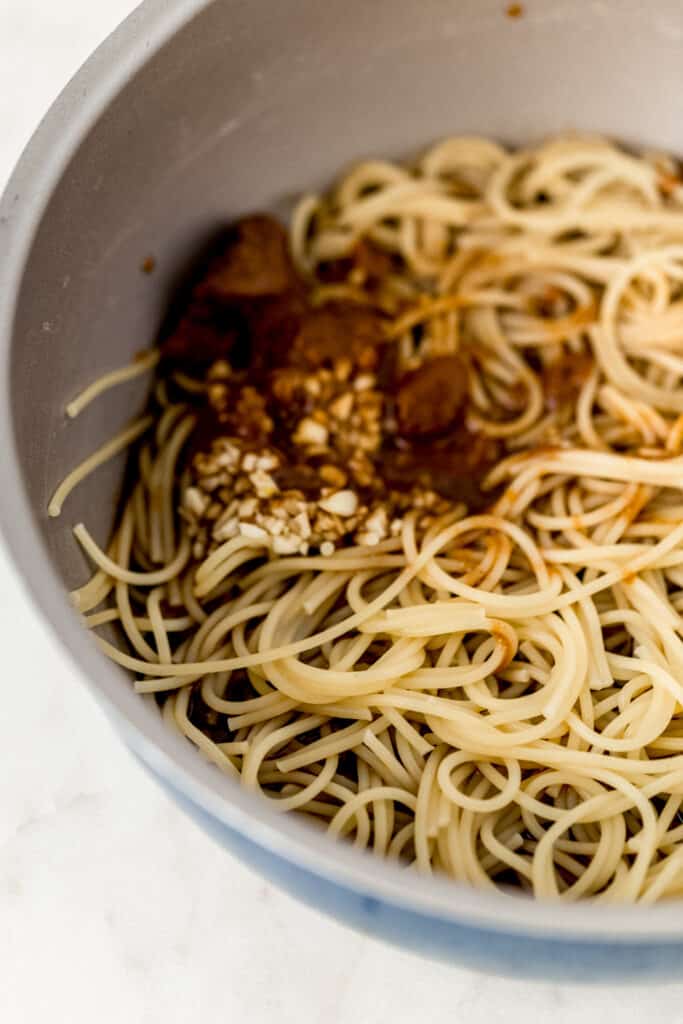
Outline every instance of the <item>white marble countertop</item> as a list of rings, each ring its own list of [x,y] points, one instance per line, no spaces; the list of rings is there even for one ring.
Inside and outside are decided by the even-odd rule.
[[[176,1024],[236,1021],[252,1024],[274,1020],[281,1024],[355,1024],[440,1020],[487,1024],[503,1021],[597,1024],[616,1011],[622,1024],[653,1020],[683,1023],[683,987],[590,988],[505,981],[427,962],[357,935],[297,903],[230,858],[182,815],[130,759],[77,679],[72,668],[30,606],[5,555],[0,551],[0,635],[4,664],[0,721],[2,728],[0,784],[0,1022],[20,1024],[49,1020],[58,1024]],[[135,5],[127,0],[0,0],[0,186],[46,107],[89,52]],[[30,670],[24,656],[30,646]]]

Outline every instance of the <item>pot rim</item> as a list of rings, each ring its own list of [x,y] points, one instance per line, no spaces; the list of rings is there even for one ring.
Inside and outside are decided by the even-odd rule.
[[[37,522],[46,512],[32,508],[23,482],[10,409],[10,369],[14,319],[20,290],[32,243],[49,200],[79,145],[120,90],[160,48],[214,0],[145,0],[89,57],[47,112],[16,165],[0,203],[0,433],[8,446],[0,473],[0,530],[25,590],[69,658],[76,672],[116,721],[127,742],[147,764],[181,794],[227,828],[236,830],[278,857],[361,896],[459,926],[564,942],[627,945],[656,941],[673,943],[683,941],[683,914],[677,901],[646,907],[617,907],[587,903],[565,904],[559,914],[556,906],[506,892],[480,890],[457,882],[413,874],[342,843],[332,842],[296,816],[284,816],[206,763],[185,740],[169,731],[158,714],[121,682],[121,672],[98,651],[68,601],[64,585],[52,563]]]

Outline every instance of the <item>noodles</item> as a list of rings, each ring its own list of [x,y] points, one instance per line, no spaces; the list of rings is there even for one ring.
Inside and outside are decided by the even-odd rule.
[[[139,355],[132,364],[130,364],[103,376],[85,389],[66,406],[66,413],[71,418],[75,418],[97,397],[105,391],[119,384],[140,376],[154,368],[159,360],[159,351],[154,349]]]
[[[207,303],[225,302],[227,270],[210,268],[201,285],[201,332],[190,308],[163,355],[151,411],[85,461],[56,490],[48,512],[57,516],[71,489],[104,460],[134,444],[135,480],[108,550],[103,552],[82,523],[73,530],[96,573],[73,597],[88,626],[120,629],[118,642],[97,637],[102,651],[133,674],[138,692],[155,695],[167,722],[194,743],[209,761],[281,810],[294,810],[359,848],[478,886],[517,886],[544,900],[653,901],[683,895],[683,189],[667,157],[629,154],[598,138],[565,138],[511,154],[485,139],[453,138],[435,145],[412,169],[376,160],[355,166],[328,196],[307,196],[293,213],[289,240],[298,283],[265,219],[244,221],[240,244],[258,244],[275,305],[257,307],[253,282],[245,306],[259,379],[233,367],[207,322]],[[154,367],[157,351],[95,383],[68,407],[73,416],[103,390]],[[286,334],[297,357],[282,368],[276,348],[263,359],[261,330],[272,346]],[[201,439],[207,402],[223,431],[211,443]],[[277,403],[293,397],[287,431],[277,436]],[[312,468],[321,473],[321,498],[306,498]],[[177,355],[206,345],[204,365]],[[298,317],[313,330],[289,337]],[[390,364],[394,393],[380,391]],[[312,343],[325,353],[312,369]]]
[[[74,488],[87,476],[97,468],[132,444],[151,427],[154,419],[150,416],[144,416],[123,430],[115,437],[103,445],[72,471],[66,477],[55,491],[48,505],[48,514],[52,517],[60,516],[63,503]]]

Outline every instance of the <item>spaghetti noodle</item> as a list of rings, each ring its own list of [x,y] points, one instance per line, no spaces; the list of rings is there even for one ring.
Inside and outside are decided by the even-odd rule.
[[[485,139],[453,138],[437,144],[412,167],[374,160],[355,166],[327,196],[306,196],[293,213],[289,239],[297,281],[282,261],[267,273],[278,304],[258,305],[242,261],[240,303],[225,298],[227,270],[212,264],[160,363],[151,411],[79,467],[56,491],[49,514],[58,514],[71,488],[102,461],[131,443],[137,468],[134,484],[106,554],[80,523],[74,532],[97,572],[73,597],[88,626],[118,625],[121,641],[97,640],[105,654],[134,674],[138,692],[155,695],[165,719],[220,769],[282,810],[294,810],[360,848],[479,886],[516,885],[543,899],[649,902],[683,894],[683,191],[675,163],[661,154],[632,155],[598,138],[568,138],[512,153]],[[268,338],[267,373],[279,375],[267,402],[238,360],[245,317],[253,351]],[[283,442],[277,402],[309,388]],[[203,405],[209,401],[221,426],[205,441]],[[301,464],[285,485],[288,444],[299,445]],[[274,337],[286,341],[299,360],[279,364]],[[154,368],[156,352],[110,383]],[[75,415],[105,385],[96,384],[68,408]],[[221,336],[209,315],[221,289]],[[177,358],[205,346],[205,364]],[[312,466],[321,476],[313,498],[307,490]],[[253,222],[250,237],[265,240],[268,226]],[[391,395],[378,383],[391,362]],[[350,453],[346,463],[329,455],[336,444]],[[310,345],[326,349],[317,363]]]

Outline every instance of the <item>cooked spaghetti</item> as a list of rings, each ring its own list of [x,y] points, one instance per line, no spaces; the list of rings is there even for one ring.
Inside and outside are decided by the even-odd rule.
[[[97,638],[102,650],[135,676],[135,688],[160,704],[164,718],[222,771],[271,801],[374,853],[483,887],[517,885],[543,899],[651,902],[683,893],[683,192],[676,162],[660,154],[633,155],[599,139],[568,138],[512,153],[483,138],[453,138],[434,146],[412,167],[374,160],[355,166],[327,196],[305,196],[294,212],[288,237],[270,217],[247,217],[222,234],[156,353],[102,381],[69,406],[72,415],[103,389],[154,368],[156,383],[148,411],[61,484],[49,508],[54,515],[83,475],[130,443],[135,470],[127,501],[105,554],[81,523],[74,531],[97,572],[73,597],[88,626],[120,629],[118,642]]]

